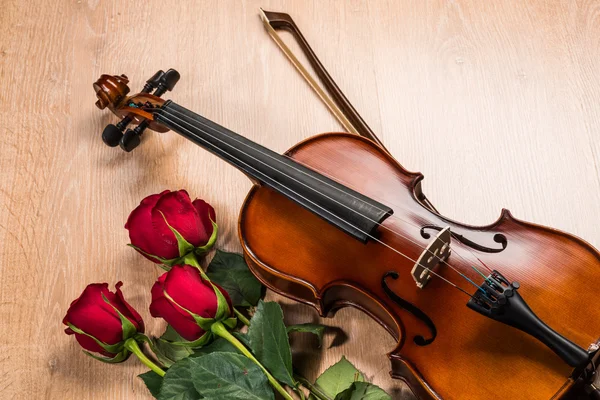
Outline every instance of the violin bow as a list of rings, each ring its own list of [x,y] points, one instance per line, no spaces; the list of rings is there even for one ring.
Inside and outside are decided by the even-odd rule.
[[[348,132],[365,137],[373,141],[386,151],[387,150],[381,141],[374,133],[348,100],[324,67],[289,14],[277,12],[266,11],[261,8],[260,15],[266,30],[271,37],[293,65],[341,124]],[[284,42],[277,32],[277,29],[286,29],[291,33],[312,66],[324,86],[325,90],[316,81]]]
[[[309,85],[317,94],[336,118],[348,132],[368,138],[389,153],[381,141],[358,113],[337,85],[318,58],[289,14],[264,10],[260,7],[260,15],[266,30],[270,36]],[[277,29],[286,29],[291,33],[325,87],[326,92],[311,75],[277,33]],[[426,207],[435,212],[439,213],[418,186],[417,194],[418,200]]]

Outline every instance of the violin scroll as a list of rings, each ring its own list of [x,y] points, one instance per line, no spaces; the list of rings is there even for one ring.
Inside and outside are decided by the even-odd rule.
[[[170,69],[165,72],[160,70],[147,80],[141,92],[132,96],[128,96],[130,89],[128,85],[130,79],[125,75],[103,75],[92,85],[98,99],[95,105],[100,109],[107,108],[122,120],[115,124],[108,124],[102,134],[103,142],[111,147],[120,146],[125,152],[130,152],[140,144],[141,136],[147,128],[159,132],[166,132],[168,129],[154,121],[153,114],[148,110],[161,107],[164,102],[160,97],[168,91],[172,91],[180,78],[180,74],[175,69]],[[135,129],[126,129],[129,124],[136,124]]]
[[[125,97],[131,90],[128,86],[129,80],[127,76],[123,74],[119,76],[117,75],[109,75],[103,74],[93,85],[95,91],[98,99],[95,104],[101,110],[107,107],[112,110],[120,104]]]

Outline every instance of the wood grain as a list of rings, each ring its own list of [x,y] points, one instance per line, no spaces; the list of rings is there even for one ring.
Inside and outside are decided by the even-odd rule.
[[[91,83],[102,73],[127,73],[136,89],[158,69],[177,68],[183,76],[171,98],[236,131],[279,152],[316,133],[341,129],[267,36],[257,15],[258,7],[290,13],[336,81],[388,148],[406,168],[425,173],[424,191],[442,213],[465,223],[486,224],[496,219],[502,206],[510,209],[516,217],[566,230],[600,246],[600,1],[381,1],[371,2],[241,1],[179,2],[21,1],[5,0],[0,10],[0,75],[3,81],[0,100],[0,397],[22,399],[146,399],[150,397],[136,375],[144,369],[133,360],[117,366],[107,366],[82,355],[73,339],[63,334],[61,321],[68,306],[88,283],[125,281],[124,294],[142,312],[152,333],[160,333],[164,324],[148,316],[149,288],[160,272],[129,248],[124,224],[128,214],[144,196],[165,189],[183,189],[214,204],[222,232],[217,246],[240,251],[236,230],[237,212],[251,184],[244,176],[212,156],[173,134],[147,134],[141,147],[129,154],[104,146],[99,137],[104,126],[115,119],[95,109]],[[313,378],[344,354],[375,382],[393,393],[393,398],[405,398],[403,384],[390,380],[385,352],[394,340],[374,322],[356,310],[343,310],[326,323],[334,327],[321,350],[295,337],[295,355],[306,376]],[[285,312],[291,322],[318,321],[312,309],[285,301]]]

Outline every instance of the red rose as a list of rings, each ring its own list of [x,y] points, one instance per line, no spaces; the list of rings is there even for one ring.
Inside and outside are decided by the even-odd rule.
[[[129,230],[131,245],[147,258],[156,263],[170,265],[176,260],[193,251],[200,254],[211,248],[216,238],[216,218],[214,208],[203,200],[197,199],[192,202],[187,192],[182,190],[172,192],[167,190],[147,197],[141,201],[140,205],[132,211],[128,218],[125,228]]]
[[[120,289],[122,282],[117,282],[115,294],[110,291],[107,283],[98,283],[88,285],[79,298],[72,302],[62,322],[69,327],[64,331],[70,335],[74,334],[76,339],[83,348],[89,351],[99,353],[110,358],[116,357],[123,349],[123,342],[136,334],[144,332],[144,324],[140,314],[126,302]],[[132,324],[123,323],[120,316],[124,317]]]
[[[164,319],[185,339],[189,341],[195,341],[203,337],[206,332],[210,330],[210,326],[215,320],[226,321],[231,324],[231,318],[233,311],[233,306],[229,296],[226,291],[217,285],[203,278],[200,271],[196,268],[188,265],[175,265],[170,270],[159,277],[152,289],[152,302],[150,306],[150,312],[153,317],[160,317]],[[220,300],[217,291],[222,295]]]

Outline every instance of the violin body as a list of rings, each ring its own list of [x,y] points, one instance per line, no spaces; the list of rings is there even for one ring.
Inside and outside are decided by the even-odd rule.
[[[471,311],[465,306],[469,298],[440,279],[433,278],[424,288],[418,288],[410,273],[415,263],[382,245],[387,244],[416,260],[431,240],[424,237],[419,227],[431,225],[448,227],[464,240],[452,239],[452,252],[447,261],[467,276],[477,279],[478,275],[470,265],[483,265],[502,272],[507,278],[520,284],[522,296],[537,315],[555,330],[585,349],[597,342],[600,329],[600,309],[594,306],[596,295],[594,286],[600,273],[600,254],[588,243],[564,232],[518,220],[505,209],[497,221],[487,226],[473,227],[447,219],[423,203],[420,188],[421,174],[408,172],[383,149],[364,137],[341,133],[329,133],[307,139],[286,152],[290,158],[354,190],[392,207],[395,214],[383,222],[377,232],[378,241],[360,242],[268,187],[255,185],[247,196],[239,217],[239,234],[250,269],[271,290],[314,307],[321,316],[331,316],[339,307],[352,306],[364,311],[380,323],[397,341],[396,349],[388,349],[392,367],[391,376],[406,381],[417,397],[423,399],[547,399],[564,397],[575,384],[577,373],[547,347],[530,335]],[[424,321],[400,306],[389,294],[389,290],[416,306],[432,320],[437,331],[436,339],[426,345],[416,344],[415,336],[430,336],[430,329]],[[456,280],[460,275],[441,264],[435,271],[449,280]]]

